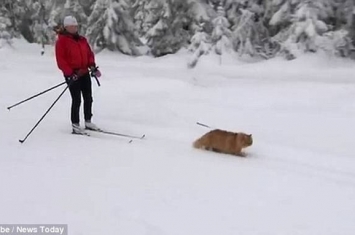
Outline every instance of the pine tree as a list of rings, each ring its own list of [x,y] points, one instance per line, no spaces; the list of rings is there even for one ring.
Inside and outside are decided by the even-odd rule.
[[[139,32],[139,35],[141,36],[146,32],[143,32],[144,27],[143,26],[146,16],[149,12],[146,9],[148,2],[147,0],[136,0],[132,6],[132,12],[133,18],[135,25]]]
[[[14,26],[12,21],[11,20],[11,13],[9,9],[9,6],[10,2],[8,1],[4,1],[0,2],[0,48],[4,46],[6,44],[12,45],[12,39],[14,36]]]
[[[183,47],[187,47],[189,43],[191,38],[197,27],[197,23],[194,18],[193,6],[196,4],[192,1],[188,0],[170,0],[170,4],[172,15],[172,20],[171,25],[173,33],[174,40],[178,42],[178,48],[175,50],[178,50]]]
[[[349,30],[351,31],[352,26],[353,22],[353,11],[355,3],[353,0],[333,0],[331,2],[334,9],[334,14],[332,18],[334,27],[336,29],[344,28],[345,27]]]
[[[226,13],[226,17],[233,25],[238,21],[237,17],[238,15],[238,11],[241,7],[244,4],[239,0],[226,0],[224,3],[224,8]]]
[[[166,0],[163,4],[160,12],[159,19],[152,28],[148,31],[146,35],[147,41],[147,45],[150,47],[152,55],[156,56],[156,57],[174,53],[183,47],[188,45],[188,43],[193,33],[193,25],[194,23],[192,15],[192,4],[187,0]]]
[[[286,30],[282,31],[278,36],[286,37],[286,40],[282,42],[283,38],[281,37],[281,40],[283,48],[286,52],[290,52],[293,56],[294,55],[300,52],[313,52],[317,51],[317,41],[324,33],[328,31],[328,27],[325,21],[327,17],[326,2],[321,0],[309,1],[311,0],[299,0],[299,2],[296,6],[288,5],[294,12],[291,19],[291,24]],[[273,23],[279,22],[275,20],[270,23]],[[294,7],[294,11],[292,8]]]
[[[49,17],[50,1],[42,0],[38,0],[40,1],[35,1],[32,5],[32,6],[34,10],[33,14],[31,18],[33,23],[32,24],[32,29],[34,40],[37,44],[38,43],[42,44],[43,49],[44,45],[53,43],[54,38],[53,35],[54,35],[48,21]]]
[[[103,29],[106,23],[106,11],[108,7],[108,1],[106,0],[97,0],[93,6],[93,10],[91,14],[88,19],[88,27],[86,33],[87,39],[88,37],[89,42],[94,48],[96,50],[104,49],[105,47],[105,40],[103,34]]]
[[[132,7],[133,12],[133,16],[136,27],[138,29],[140,37],[144,37],[146,35],[150,28],[152,28],[159,20],[160,13],[162,9],[163,5],[163,1],[161,0],[136,0]]]
[[[279,31],[281,28],[285,28],[291,24],[292,17],[293,11],[292,13],[295,4],[292,4],[291,1],[285,0],[271,0],[268,5],[267,3],[265,17],[269,24],[271,32],[272,31]]]
[[[204,30],[204,24],[205,23],[201,22],[195,34],[191,39],[191,43],[188,50],[193,53],[191,58],[189,62],[188,61],[188,66],[189,68],[193,68],[197,65],[198,61],[201,56],[209,53],[211,46],[211,41],[210,37]]]
[[[66,0],[55,0],[57,1],[53,1],[51,5],[49,18],[48,21],[48,25],[52,27],[59,25],[61,25],[63,22],[64,17],[66,16],[66,12],[64,10],[64,5],[66,4]]]
[[[147,44],[151,49],[151,53],[155,56],[160,56],[165,55],[169,53],[173,53],[173,51],[170,45],[168,45],[168,41],[165,39],[168,37],[172,37],[172,33],[169,27],[169,26],[170,10],[169,5],[166,3],[161,6],[159,17],[159,20],[148,30],[145,36],[147,39]]]
[[[232,33],[229,28],[230,28],[230,24],[225,16],[225,12],[221,2],[220,4],[219,2],[217,9],[218,16],[212,21],[214,28],[214,29],[212,33],[212,40],[214,52],[219,55],[221,55],[226,52],[229,53],[232,51],[232,43],[231,41]]]
[[[346,51],[348,52],[340,52],[341,54],[348,55],[353,54],[352,57],[355,57],[355,51],[354,53],[352,49],[355,47],[355,2],[352,0],[343,0],[336,4],[334,20],[335,20],[335,29],[341,30],[345,30],[347,33],[346,37],[342,39],[349,41],[350,41],[350,45],[344,47],[348,49],[341,49]]]
[[[296,54],[307,52],[315,52],[321,49],[329,50],[331,45],[338,48],[339,41],[339,37],[345,37],[343,38],[346,42],[347,35],[342,31],[335,32],[335,30],[342,28],[343,22],[342,17],[339,17],[339,11],[340,7],[343,3],[337,0],[295,0],[291,1],[281,0],[274,0],[271,5],[268,6],[269,27],[269,31],[273,37],[271,38],[280,45],[281,53],[283,54],[289,59],[295,58]],[[335,34],[327,31],[333,30]],[[336,48],[331,49],[336,51]],[[344,2],[349,2],[348,0]]]
[[[323,50],[332,55],[344,57],[355,57],[354,51],[355,27],[355,10],[354,1],[350,0],[344,0],[342,1],[331,1],[331,5],[334,10],[327,21],[329,23],[332,30],[327,32],[320,37],[319,36],[316,42],[318,47]]]
[[[78,0],[78,1],[84,12],[86,16],[90,16],[93,10],[93,7],[95,3],[98,0]]]
[[[138,47],[142,45],[142,41],[146,42],[152,55],[159,56],[177,52],[180,48],[187,47],[194,53],[193,58],[198,58],[207,51],[211,43],[213,51],[220,55],[233,49],[241,55],[247,55],[268,58],[275,56],[277,51],[289,58],[294,58],[298,53],[311,52],[322,50],[333,55],[351,57],[355,43],[355,25],[354,0],[204,0],[0,0],[0,36],[3,42],[10,42],[13,37],[23,36],[27,41],[39,43],[43,45],[53,43],[55,39],[51,29],[55,25],[60,24],[66,15],[73,15],[77,18],[80,25],[80,34],[85,32],[90,43],[98,50],[106,48],[120,51],[126,54],[139,55]],[[199,27],[199,23],[203,23],[203,28]]]
[[[106,48],[113,51],[117,50],[125,54],[132,55],[139,55],[140,53],[137,47],[141,45],[138,34],[130,14],[129,13],[130,6],[127,0],[98,0],[95,5],[92,13],[89,18],[88,23],[89,26],[87,30],[86,34],[91,44],[95,49],[100,50]]]
[[[269,31],[264,23],[265,15],[265,8],[270,1],[264,1],[252,0],[248,1],[232,0],[227,0],[225,6],[227,14],[228,20],[232,23],[233,45],[234,49],[238,52],[240,56],[244,55],[248,55],[254,57],[270,58],[274,55],[276,50],[273,46],[270,40]]]
[[[12,30],[11,31],[13,37],[18,37],[20,36],[20,32],[19,27],[22,20],[22,15],[25,14],[26,9],[25,8],[25,1],[21,0],[2,0],[2,4],[4,4],[8,12],[7,16],[10,20],[12,26],[11,27]]]
[[[44,3],[39,1],[40,2],[36,2],[35,7],[36,10],[37,8],[37,12],[36,16],[37,16],[34,20],[34,24],[33,28],[34,32],[34,39],[37,43],[41,43],[42,47],[41,55],[42,54],[43,56],[44,52],[45,44],[48,44],[50,40],[48,34],[47,35],[48,28],[48,24],[46,21],[46,11]]]

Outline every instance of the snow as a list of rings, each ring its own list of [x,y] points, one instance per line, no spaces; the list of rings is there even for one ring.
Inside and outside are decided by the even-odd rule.
[[[220,66],[217,55],[203,56],[194,70],[187,69],[188,54],[184,52],[156,59],[145,57],[133,58],[105,51],[96,56],[103,75],[99,89],[94,82],[94,122],[103,128],[128,134],[146,134],[147,139],[129,144],[127,139],[99,134],[88,137],[70,135],[70,95],[66,93],[23,146],[18,142],[32,127],[60,93],[61,88],[13,109],[9,112],[5,107],[63,81],[61,73],[57,70],[52,48],[47,48],[45,56],[40,56],[41,47],[15,40],[14,48],[7,47],[0,49],[2,84],[0,88],[0,176],[2,188],[0,198],[0,222],[5,223],[64,223],[69,225],[69,233],[90,235],[105,234],[150,235],[227,234],[304,234],[339,234],[355,234],[355,152],[353,145],[355,118],[355,94],[354,65],[352,61],[331,58],[321,55],[304,55],[293,61],[285,61],[279,58],[257,63],[238,61],[226,58]],[[191,147],[192,142],[209,130],[194,124],[198,121],[218,128],[253,133],[254,145],[246,151],[249,157],[242,158],[196,150]]]

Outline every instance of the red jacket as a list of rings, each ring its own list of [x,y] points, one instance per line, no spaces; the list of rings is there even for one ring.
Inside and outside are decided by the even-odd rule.
[[[95,59],[94,54],[91,49],[85,37],[79,36],[75,39],[73,35],[69,34],[59,34],[55,49],[56,53],[56,57],[58,68],[63,71],[64,76],[70,76],[76,71],[79,76],[83,75],[87,73],[90,66],[95,66]]]

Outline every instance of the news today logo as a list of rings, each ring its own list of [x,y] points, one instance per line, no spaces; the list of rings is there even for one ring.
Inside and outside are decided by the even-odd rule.
[[[29,234],[34,235],[68,235],[68,226],[64,224],[0,224],[0,235],[9,235],[7,234],[14,235],[25,235]]]

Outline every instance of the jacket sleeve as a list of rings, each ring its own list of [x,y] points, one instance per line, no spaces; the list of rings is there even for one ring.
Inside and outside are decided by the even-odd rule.
[[[58,39],[56,43],[55,50],[57,65],[59,69],[63,72],[64,76],[69,76],[73,74],[73,70],[69,65],[66,59],[65,52],[65,47],[63,44],[63,40]]]
[[[96,66],[95,61],[95,56],[88,42],[87,43],[87,39],[86,42],[88,49],[88,61],[89,67],[94,66]]]

